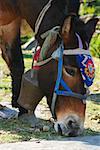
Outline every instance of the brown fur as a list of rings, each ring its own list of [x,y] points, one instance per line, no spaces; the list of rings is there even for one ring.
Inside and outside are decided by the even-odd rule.
[[[0,27],[0,37],[1,37],[0,41],[1,39],[0,46],[2,52],[2,56],[6,62],[9,68],[10,69],[11,69],[11,65],[12,61],[11,51],[10,50],[13,44],[14,39],[15,41],[16,35],[17,35],[19,31],[19,27],[21,23],[21,20],[19,16],[18,18],[17,18],[9,24],[1,26]]]
[[[0,0],[0,26],[3,25],[7,25],[8,24],[17,18],[19,15],[18,7],[16,5],[16,1],[14,4],[14,0],[3,0],[5,1]]]

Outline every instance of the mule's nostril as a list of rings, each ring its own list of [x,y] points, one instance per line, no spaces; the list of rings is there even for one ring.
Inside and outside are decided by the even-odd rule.
[[[60,124],[58,124],[58,132],[61,136],[62,134],[62,130],[60,126]]]
[[[70,127],[72,127],[73,121],[71,120],[69,120],[68,125]]]

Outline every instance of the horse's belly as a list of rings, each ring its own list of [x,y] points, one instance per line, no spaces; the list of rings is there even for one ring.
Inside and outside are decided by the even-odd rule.
[[[13,21],[13,19],[14,21],[16,17],[17,19],[17,15],[15,13],[7,11],[4,11],[0,10],[0,27],[2,25],[6,25]]]
[[[1,54],[3,58],[6,62],[8,66],[10,66],[11,60],[11,51],[10,51],[13,45],[14,40],[16,40],[16,38],[19,33],[19,29],[21,24],[20,25],[21,21],[21,20],[18,16],[18,18],[14,20],[14,21],[7,25],[0,26],[0,48],[2,53]]]
[[[0,26],[0,37],[1,37],[3,42],[9,44],[7,45],[11,45],[12,44],[14,39],[15,39],[17,34],[18,34],[19,30],[21,23],[20,25],[21,21],[20,17],[19,17],[13,21],[9,24]]]

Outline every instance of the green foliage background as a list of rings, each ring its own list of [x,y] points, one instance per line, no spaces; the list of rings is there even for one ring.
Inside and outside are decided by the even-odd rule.
[[[100,34],[97,35],[92,38],[90,47],[91,53],[92,55],[98,58],[100,58]]]
[[[100,14],[100,0],[84,0],[81,6],[80,13],[82,15],[90,14],[94,14],[99,16]]]
[[[85,1],[81,4],[80,11],[80,15],[87,15],[100,16],[100,0],[83,0]],[[90,49],[92,56],[94,56],[98,58],[100,58],[100,33],[97,34],[97,32],[93,37],[90,44]],[[97,28],[98,31],[100,31],[100,25],[98,25]]]

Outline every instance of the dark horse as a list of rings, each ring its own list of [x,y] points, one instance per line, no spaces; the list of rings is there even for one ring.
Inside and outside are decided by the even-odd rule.
[[[2,56],[6,62],[11,72],[12,82],[12,105],[13,107],[17,107],[17,101],[20,89],[20,86],[22,75],[24,71],[24,65],[22,53],[21,49],[20,38],[20,33],[21,19],[24,18],[28,23],[33,30],[34,33],[35,29],[35,23],[39,15],[39,14],[43,8],[48,2],[48,0],[3,0],[5,1],[0,0],[0,45],[2,53]],[[70,13],[74,13],[74,14],[78,15],[79,5],[80,5],[79,0],[61,0],[63,1],[57,0],[52,0],[50,8],[48,10],[44,16],[44,17],[41,23],[37,35],[36,33],[36,37],[40,45],[42,45],[43,41],[40,37],[41,34],[48,30],[57,25],[61,25],[66,15]]]

